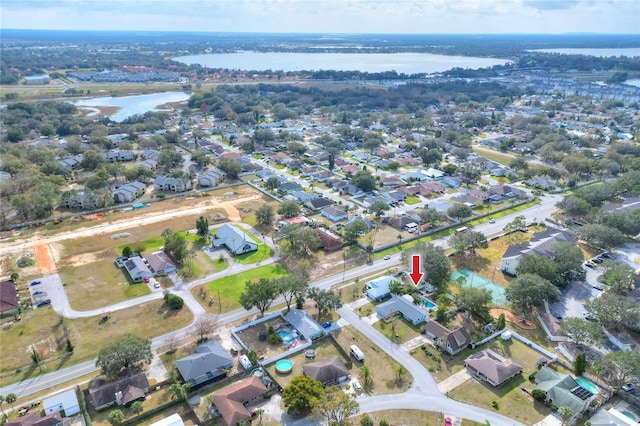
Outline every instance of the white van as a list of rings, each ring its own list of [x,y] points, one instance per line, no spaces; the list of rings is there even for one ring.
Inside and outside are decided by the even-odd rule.
[[[360,361],[364,361],[364,355],[360,349],[355,345],[351,345],[350,348],[350,353],[356,360]]]

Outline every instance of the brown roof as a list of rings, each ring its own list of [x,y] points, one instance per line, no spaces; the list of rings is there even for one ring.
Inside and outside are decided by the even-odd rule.
[[[5,423],[5,426],[54,426],[58,424],[63,420],[59,412],[53,413],[43,417],[41,417],[39,412],[32,412],[34,413],[29,413],[24,416]]]
[[[334,382],[341,378],[349,375],[349,371],[342,361],[336,355],[322,360],[303,365],[303,374],[313,378],[324,384]]]
[[[140,395],[139,391],[142,391],[144,397],[144,391],[149,389],[149,383],[143,371],[138,373],[112,381],[106,381],[102,378],[93,379],[89,384],[88,388],[90,401],[93,407],[101,407],[107,404],[113,403],[116,399],[116,392],[123,392],[123,402],[124,404],[125,393],[129,397]],[[142,396],[138,397],[128,401],[130,402]]]
[[[250,414],[244,405],[246,403],[260,397],[266,393],[267,389],[258,377],[253,376],[249,378],[242,380],[213,393],[213,403],[229,426],[234,425],[246,419],[250,418]]]
[[[429,321],[425,326],[425,333],[429,333],[435,337],[436,339],[441,337],[449,333],[451,331],[450,330],[442,325],[435,321]]]
[[[552,335],[557,336],[565,336],[565,333],[562,331],[561,326],[559,321],[554,315],[550,313],[546,313],[542,312],[543,313],[539,313],[540,319],[551,333]]]
[[[323,245],[328,251],[336,250],[344,246],[343,242],[338,238],[332,235],[320,228],[315,229],[315,230]]]
[[[14,282],[10,280],[0,282],[0,313],[13,310],[19,307],[18,298]]]
[[[522,367],[511,360],[504,358],[488,348],[480,352],[469,357],[465,360],[465,364],[472,372],[481,374],[491,381],[494,386],[498,386],[505,382],[512,377],[522,372]]]
[[[466,347],[471,341],[471,337],[468,332],[464,327],[462,327],[450,332],[446,337],[447,342],[452,351],[456,351],[461,348]]]

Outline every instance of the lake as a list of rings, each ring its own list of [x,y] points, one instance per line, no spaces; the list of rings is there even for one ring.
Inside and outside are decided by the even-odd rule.
[[[79,107],[95,107],[99,106],[118,107],[118,111],[109,117],[114,121],[120,122],[133,115],[138,114],[143,114],[149,111],[162,111],[158,107],[166,103],[181,102],[185,101],[189,99],[189,95],[184,92],[166,92],[160,93],[141,95],[117,97],[102,97],[73,101],[72,103]]]
[[[246,51],[237,53],[192,55],[177,57],[173,60],[187,64],[198,64],[211,68],[246,70],[281,70],[286,71],[319,70],[356,71],[375,73],[394,70],[399,73],[413,74],[418,73],[437,73],[449,70],[455,67],[477,69],[506,64],[509,60],[505,59],[439,55],[423,53],[412,53],[408,52],[384,54],[378,53],[302,53],[280,52],[258,52]]]
[[[625,81],[624,80],[624,84],[631,85],[636,87],[640,87],[640,79],[630,79]]]
[[[640,47],[636,48],[568,48],[546,49],[529,50],[532,52],[557,53],[561,54],[586,55],[601,57],[628,56],[629,57],[640,56]]]

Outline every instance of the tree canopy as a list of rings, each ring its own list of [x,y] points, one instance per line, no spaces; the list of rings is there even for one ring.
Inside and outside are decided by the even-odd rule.
[[[278,208],[278,213],[286,218],[289,218],[297,216],[300,214],[300,206],[298,202],[294,200],[285,200]]]
[[[104,375],[110,378],[116,377],[124,370],[139,368],[145,363],[151,362],[153,355],[151,351],[151,341],[131,334],[124,334],[113,341],[99,351],[95,366],[99,367]]]
[[[255,307],[260,311],[261,316],[263,316],[265,311],[269,308],[278,295],[278,287],[275,280],[270,280],[266,278],[260,278],[258,282],[246,281],[245,286],[245,292],[240,295],[240,303],[247,311]]]
[[[273,209],[270,205],[265,204],[261,206],[256,210],[256,219],[259,224],[264,225],[271,225],[275,217]]]
[[[302,375],[294,378],[289,385],[284,388],[282,394],[282,398],[284,405],[287,409],[287,413],[294,415],[307,415],[324,399],[324,388],[320,382],[306,375]]]
[[[322,400],[317,403],[313,409],[313,412],[330,426],[344,426],[348,424],[347,422],[350,417],[358,413],[359,409],[359,404],[353,394],[343,392],[341,388],[336,386],[332,386],[324,389],[324,394]]]
[[[627,383],[632,382],[640,382],[640,352],[634,351],[622,351],[618,352],[609,352],[608,354],[597,357],[593,365],[594,371],[602,378],[614,387],[618,388]]]
[[[421,261],[422,271],[425,275],[425,280],[435,286],[441,286],[449,280],[451,266],[448,258],[442,248],[429,244],[419,243],[411,250],[406,252],[404,256],[404,263],[409,270],[412,266],[412,254],[417,254],[421,256]]]
[[[462,287],[456,297],[456,302],[459,308],[464,310],[477,319],[484,322],[489,316],[489,309],[492,299],[491,290],[472,287]]]
[[[578,344],[601,344],[608,340],[601,324],[574,317],[569,318],[565,318],[561,323],[562,330],[567,334]]]
[[[560,293],[557,287],[547,280],[536,275],[527,273],[527,274],[518,275],[505,290],[505,296],[518,310],[524,313],[529,313],[533,307],[541,305],[546,298],[550,302],[558,301]]]

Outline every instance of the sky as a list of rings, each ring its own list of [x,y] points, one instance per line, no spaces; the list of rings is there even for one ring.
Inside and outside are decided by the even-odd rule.
[[[110,30],[238,32],[357,33],[476,34],[501,34],[518,33],[541,34],[582,33],[640,34],[640,0],[154,0],[0,0],[0,27],[18,29]]]

